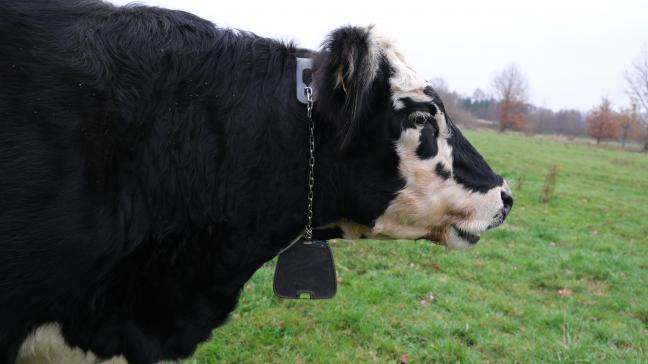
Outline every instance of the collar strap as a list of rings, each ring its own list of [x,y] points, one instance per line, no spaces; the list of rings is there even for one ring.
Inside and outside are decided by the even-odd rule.
[[[311,84],[312,80],[312,68],[313,60],[310,58],[296,58],[297,63],[296,70],[296,96],[299,102],[307,105],[308,101],[306,94],[306,88]]]

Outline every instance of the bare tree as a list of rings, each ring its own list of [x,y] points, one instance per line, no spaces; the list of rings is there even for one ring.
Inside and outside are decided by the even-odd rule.
[[[555,113],[551,109],[544,107],[538,107],[530,106],[529,119],[530,124],[529,129],[534,130],[534,132],[542,134],[558,134],[556,123]]]
[[[640,123],[639,118],[638,107],[637,103],[633,101],[630,106],[625,108],[621,108],[618,115],[619,124],[623,131],[621,139],[622,139],[622,148],[625,148],[625,146],[632,130],[633,126]]]
[[[643,123],[647,131],[646,135],[648,135],[648,50],[647,48],[635,63],[633,63],[631,68],[626,72],[625,76],[628,86],[627,92],[633,102],[641,106],[644,115],[639,117],[642,123]],[[648,152],[648,136],[644,139],[644,145],[643,149]]]
[[[528,122],[528,117],[526,107],[526,103],[528,96],[528,85],[526,79],[515,64],[511,64],[496,75],[493,81],[493,86],[497,98],[499,102],[500,122],[500,132],[507,129],[524,130]]]
[[[473,115],[463,109],[461,102],[462,98],[457,92],[451,90],[446,80],[442,78],[435,78],[429,81],[429,82],[433,89],[436,91],[443,102],[447,113],[452,116],[452,120],[459,124],[467,125],[468,124],[474,124],[475,118]]]
[[[555,116],[558,129],[558,133],[566,134],[568,138],[572,139],[580,135],[585,135],[585,124],[583,118],[583,116],[580,111],[572,109],[563,109],[555,113]]]
[[[432,88],[441,96],[442,95],[449,94],[450,92],[450,88],[447,82],[444,78],[435,78],[431,80],[430,79],[429,83]]]
[[[475,89],[472,96],[472,100],[478,102],[484,101],[488,99],[488,97],[485,92],[478,88],[476,89]]]

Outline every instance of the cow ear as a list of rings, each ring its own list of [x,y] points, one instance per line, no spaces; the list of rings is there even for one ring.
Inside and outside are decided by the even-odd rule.
[[[337,124],[342,147],[348,144],[359,122],[369,110],[371,103],[372,89],[380,67],[380,51],[371,38],[371,28],[343,27],[332,32],[324,43],[322,49],[317,55],[314,66],[316,101],[317,111],[325,114]]]

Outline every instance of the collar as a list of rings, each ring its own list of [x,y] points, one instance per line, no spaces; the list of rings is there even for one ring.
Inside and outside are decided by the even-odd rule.
[[[296,60],[296,96],[299,102],[307,105],[307,100],[305,92],[305,88],[311,84],[312,80],[312,68],[313,60],[310,58],[301,58],[297,57]]]

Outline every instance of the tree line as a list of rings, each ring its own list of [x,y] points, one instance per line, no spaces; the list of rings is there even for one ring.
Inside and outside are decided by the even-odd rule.
[[[611,103],[609,99],[603,97],[599,103],[586,112],[574,109],[564,109],[555,111],[548,108],[534,105],[528,101],[528,83],[523,74],[515,64],[509,65],[496,74],[492,83],[492,94],[488,94],[480,89],[475,90],[471,96],[465,96],[451,90],[443,79],[432,80],[432,85],[441,96],[450,114],[460,123],[493,128],[501,131],[512,130],[527,133],[552,134],[563,135],[570,138],[581,137],[590,137],[598,143],[605,141],[620,141],[624,148],[628,142],[640,143],[648,153],[648,49],[632,64],[625,74],[628,99],[628,103],[617,107]]]

